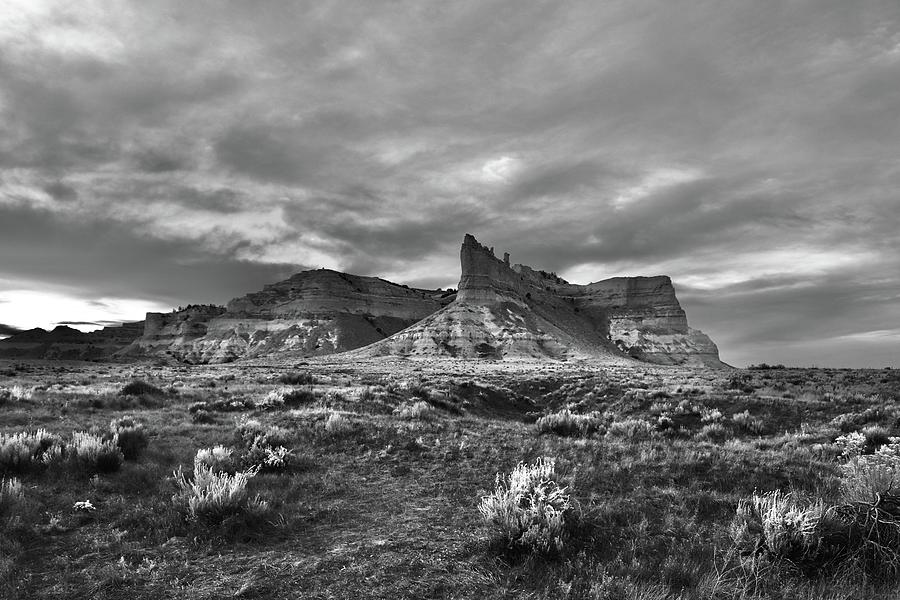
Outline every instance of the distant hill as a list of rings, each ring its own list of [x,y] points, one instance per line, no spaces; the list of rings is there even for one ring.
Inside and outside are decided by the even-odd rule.
[[[106,327],[100,330],[85,333],[71,327],[61,325],[48,332],[40,327],[18,333],[0,341],[0,358],[19,358],[69,360],[108,360],[117,352],[130,344],[143,333],[144,323],[141,321]]]

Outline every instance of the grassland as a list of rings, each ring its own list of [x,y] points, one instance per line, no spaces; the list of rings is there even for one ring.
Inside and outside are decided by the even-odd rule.
[[[25,470],[0,467],[0,477],[21,483],[21,498],[0,519],[0,598],[567,598],[571,599],[894,598],[900,595],[900,578],[834,563],[810,564],[741,554],[735,540],[735,514],[742,499],[776,489],[826,503],[841,503],[845,460],[836,441],[843,434],[861,431],[873,450],[900,432],[900,371],[787,369],[716,371],[562,363],[529,364],[378,362],[349,364],[325,361],[284,365],[239,364],[199,367],[0,362],[0,435],[44,429],[63,444],[76,431],[110,437],[110,422],[130,416],[148,432],[147,447],[109,473],[64,460]],[[504,544],[481,518],[479,502],[494,490],[496,476],[543,457],[554,459],[559,484],[572,498],[566,543],[553,552],[534,552]],[[260,471],[248,479],[247,491],[267,506],[258,518],[211,523],[192,517],[177,500],[179,475],[189,482],[197,450],[222,445],[234,458],[233,472],[257,465]],[[262,431],[288,452],[282,464],[266,466],[241,431]],[[565,413],[581,418],[567,426]]]

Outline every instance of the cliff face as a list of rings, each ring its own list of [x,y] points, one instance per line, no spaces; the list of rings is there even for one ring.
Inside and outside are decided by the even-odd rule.
[[[507,254],[502,261],[470,235],[466,235],[461,248],[461,277],[456,301],[448,307],[384,341],[359,352],[366,355],[451,356],[461,357],[516,358],[586,356],[620,359],[629,357],[660,364],[692,364],[720,365],[717,348],[707,336],[690,328],[669,277],[614,278],[586,285],[571,284],[551,273],[536,270],[524,265],[511,265]]]
[[[233,300],[215,312],[149,316],[147,333],[127,351],[132,355],[164,355],[192,363],[227,362],[242,358],[284,353],[300,356],[311,356],[346,351],[378,341],[416,322],[452,301],[454,295],[439,291],[413,289],[372,277],[364,277],[322,269],[301,272],[286,280],[265,286],[263,290]]]
[[[67,360],[103,360],[108,359],[140,337],[143,331],[143,321],[107,327],[100,330],[85,333],[67,326],[59,326],[50,331],[38,328],[25,331],[0,341],[0,358],[21,358]]]

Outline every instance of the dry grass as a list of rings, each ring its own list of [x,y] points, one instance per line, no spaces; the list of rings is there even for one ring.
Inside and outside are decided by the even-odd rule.
[[[53,598],[266,597],[616,599],[896,598],[898,583],[877,547],[860,543],[856,560],[825,561],[814,569],[797,568],[789,561],[757,560],[755,569],[739,558],[729,529],[739,502],[771,490],[794,490],[798,512],[823,504],[826,512],[848,504],[844,458],[834,443],[843,428],[872,440],[895,435],[900,374],[876,371],[754,370],[734,389],[727,374],[660,368],[586,368],[577,364],[491,365],[405,361],[375,365],[324,362],[302,366],[315,380],[302,386],[316,400],[298,407],[257,402],[281,386],[278,375],[298,369],[248,365],[181,367],[39,364],[7,367],[15,375],[0,385],[33,390],[31,398],[4,404],[0,432],[5,437],[44,428],[62,453],[74,430],[110,440],[116,412],[133,403],[152,442],[117,471],[99,474],[44,466],[26,451],[35,467],[17,475],[25,495],[26,509],[0,544],[0,597]],[[554,480],[580,509],[578,527],[568,528],[559,552],[498,552],[479,510],[482,498],[495,492],[496,476],[546,456],[555,456]],[[567,408],[576,415],[597,414],[614,426],[612,435],[583,437],[535,436],[535,419]],[[194,484],[203,489],[222,489],[221,496],[265,501],[265,518],[248,518],[255,510],[227,512],[223,520],[190,518]],[[878,532],[881,548],[891,549],[887,496],[844,517]],[[193,473],[197,447],[230,450],[234,465],[207,468],[219,483],[205,488]],[[218,476],[247,473],[253,450],[285,452],[285,468],[262,469],[239,486]],[[438,409],[441,419],[398,419],[393,410],[421,400]],[[131,380],[148,381],[166,394],[148,399],[117,394]],[[706,426],[720,426],[721,437],[703,434]],[[81,501],[90,501],[95,511],[74,510]],[[212,422],[193,422],[202,409]],[[171,477],[181,467],[183,489]]]

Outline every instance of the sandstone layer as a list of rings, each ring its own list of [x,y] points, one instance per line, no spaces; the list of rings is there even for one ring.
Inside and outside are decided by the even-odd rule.
[[[461,276],[456,300],[447,307],[383,341],[356,352],[362,356],[397,355],[415,357],[435,356],[504,359],[590,357],[612,359],[632,358],[658,364],[696,364],[720,366],[717,348],[705,334],[688,326],[686,316],[677,299],[671,280],[664,276],[609,279],[586,285],[571,284],[552,273],[537,271],[525,265],[511,265],[507,254],[502,261],[472,236],[466,234],[461,249]]]
[[[286,280],[265,286],[263,290],[230,301],[225,308],[219,308],[212,314],[208,311],[186,311],[166,315],[148,313],[146,333],[124,353],[133,356],[149,355],[166,356],[190,363],[229,362],[237,359],[289,353],[293,356],[315,356],[351,350],[383,339],[405,328],[450,303],[455,296],[450,292],[410,288],[373,277],[356,276],[325,269],[300,272]]]

